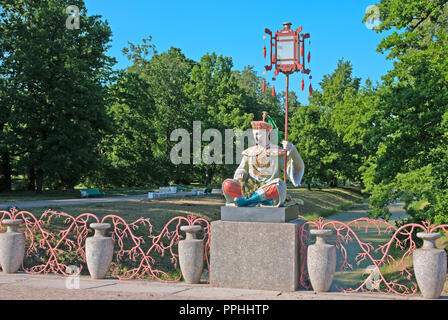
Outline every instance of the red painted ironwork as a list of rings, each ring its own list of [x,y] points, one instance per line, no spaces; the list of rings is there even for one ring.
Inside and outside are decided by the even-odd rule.
[[[181,273],[177,276],[170,276],[167,272],[154,267],[157,262],[155,255],[164,256],[168,251],[172,265],[176,269],[178,262],[178,253],[176,253],[176,246],[183,237],[179,233],[181,225],[203,225],[205,260],[208,266],[206,273],[210,269],[209,259],[210,237],[210,225],[207,220],[192,215],[175,217],[168,222],[158,234],[154,234],[150,219],[142,217],[130,223],[126,222],[122,217],[115,215],[107,215],[101,219],[90,213],[83,213],[76,217],[70,215],[66,213],[47,210],[39,218],[27,211],[19,211],[14,207],[9,211],[0,211],[0,227],[4,218],[13,219],[22,219],[24,223],[24,231],[27,239],[26,250],[26,257],[30,259],[43,259],[43,263],[38,263],[30,267],[22,266],[24,271],[31,274],[52,273],[68,276],[67,269],[67,263],[62,262],[61,254],[72,255],[74,260],[85,263],[85,241],[89,234],[93,235],[93,231],[89,227],[90,223],[99,222],[103,223],[107,222],[111,224],[112,228],[110,232],[115,244],[114,260],[111,267],[112,275],[121,280],[146,277],[165,282],[173,282],[181,280]],[[125,260],[136,266],[121,272]],[[56,219],[63,219],[62,223],[50,223]]]
[[[270,49],[270,64],[265,66],[266,71],[270,71],[274,66],[274,70],[286,74],[290,74],[301,71],[302,73],[309,74],[310,70],[305,68],[305,40],[310,37],[310,33],[302,34],[302,25],[295,31],[290,28],[291,23],[284,23],[284,29],[277,31],[273,35],[272,31],[266,28],[265,33],[269,35],[270,39],[269,45]],[[278,59],[278,43],[291,43],[293,51],[291,58],[282,59]]]
[[[26,237],[26,258],[22,269],[28,274],[52,273],[70,276],[67,270],[68,264],[85,263],[85,239],[94,232],[88,227],[92,222],[108,222],[112,226],[110,233],[115,243],[115,251],[111,274],[121,280],[149,278],[165,282],[175,282],[181,280],[181,274],[173,275],[157,267],[157,259],[167,254],[173,269],[177,268],[178,260],[177,245],[182,238],[179,232],[181,225],[203,225],[204,253],[208,273],[210,269],[210,223],[205,219],[191,215],[174,217],[164,225],[160,232],[154,232],[154,227],[149,218],[142,217],[132,222],[128,222],[118,215],[107,215],[102,218],[90,213],[84,213],[75,217],[66,213],[47,210],[38,218],[32,213],[13,208],[9,211],[0,211],[0,228],[4,219],[22,219],[24,223],[23,227]],[[359,250],[354,259],[358,266],[363,262],[369,262],[375,267],[370,271],[377,274],[377,283],[373,283],[372,277],[368,277],[356,288],[337,288],[344,293],[367,292],[393,293],[405,296],[415,295],[418,288],[410,266],[406,261],[417,247],[413,236],[419,231],[428,232],[448,232],[448,224],[440,225],[431,225],[428,221],[421,224],[411,223],[398,227],[384,220],[362,218],[347,222],[343,222],[319,218],[302,225],[299,231],[300,249],[300,284],[302,288],[310,289],[306,265],[307,247],[310,241],[309,227],[320,229],[330,228],[335,230],[335,239],[331,240],[338,250],[340,259],[338,263],[340,271],[353,270],[353,265],[349,262],[348,242],[356,243]],[[367,232],[372,229],[379,235],[390,235],[390,240],[375,247],[371,242],[362,240],[360,228]],[[388,280],[381,270],[385,265],[399,272],[403,278],[408,280],[409,284],[403,284],[393,280]],[[397,259],[390,251],[395,246],[403,252]],[[31,266],[24,265],[31,259]],[[126,265],[130,269],[123,269]]]
[[[438,230],[448,233],[448,224],[435,226],[426,221],[422,224],[412,223],[397,227],[384,220],[378,220],[367,218],[362,218],[351,221],[347,223],[332,220],[326,221],[321,217],[315,220],[307,222],[301,226],[299,233],[299,238],[301,243],[300,252],[301,259],[300,274],[300,287],[307,289],[311,288],[306,267],[307,245],[309,242],[309,227],[314,227],[321,230],[327,228],[331,228],[335,230],[336,237],[333,241],[343,260],[338,261],[340,271],[353,270],[353,265],[349,263],[347,250],[345,246],[349,241],[353,241],[357,243],[360,251],[355,257],[357,265],[364,261],[370,261],[374,268],[374,272],[378,275],[377,283],[373,283],[372,276],[367,277],[357,288],[337,288],[344,293],[369,292],[393,293],[404,296],[414,295],[417,291],[417,284],[414,276],[411,270],[411,266],[406,263],[406,258],[411,257],[413,252],[417,247],[412,235],[419,229],[425,232],[434,232]],[[361,223],[365,223],[364,229],[366,233],[371,227],[377,230],[378,235],[385,234],[392,234],[389,241],[375,248],[371,242],[363,242],[356,231],[361,229]],[[393,270],[399,271],[401,275],[411,282],[410,287],[392,280],[387,280],[381,271],[381,267],[388,265]],[[391,255],[390,250],[393,245],[404,252],[400,259],[397,259]],[[374,254],[379,254],[381,258],[375,258]]]

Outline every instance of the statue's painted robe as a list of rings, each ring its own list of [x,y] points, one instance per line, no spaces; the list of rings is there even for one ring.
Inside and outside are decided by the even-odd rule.
[[[232,205],[235,197],[241,197],[241,187],[236,177],[244,176],[243,181],[249,177],[259,182],[262,182],[263,186],[256,191],[262,194],[268,192],[274,192],[276,196],[274,206],[282,206],[286,199],[287,193],[286,185],[283,181],[284,159],[286,151],[278,146],[274,145],[267,149],[259,145],[243,150],[243,158],[238,168],[235,172],[234,179],[227,179],[223,184],[223,190],[227,205]],[[290,148],[288,148],[286,172],[289,179],[296,187],[300,184],[304,173],[304,164],[300,155],[294,145],[290,144]]]

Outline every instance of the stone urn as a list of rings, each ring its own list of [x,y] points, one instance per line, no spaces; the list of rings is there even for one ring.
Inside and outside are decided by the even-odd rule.
[[[446,278],[447,270],[447,259],[445,249],[438,249],[434,241],[441,237],[441,234],[437,233],[428,233],[420,232],[416,234],[418,238],[423,239],[423,247],[415,250],[413,254],[413,263],[416,279],[419,287],[422,293],[423,297],[430,299],[435,299],[439,298],[443,289]]]
[[[199,284],[204,265],[204,245],[203,240],[196,239],[196,233],[202,229],[200,225],[195,226],[182,226],[180,230],[186,232],[186,239],[179,241],[179,261],[181,270],[185,283],[190,284]]]
[[[14,273],[18,271],[23,262],[24,257],[25,253],[25,233],[17,231],[17,227],[23,223],[23,219],[5,219],[1,222],[3,226],[7,226],[7,232],[0,234],[0,262],[3,272],[9,274]]]
[[[329,291],[332,284],[333,279],[336,267],[336,247],[327,243],[325,239],[333,233],[333,230],[327,229],[319,230],[313,229],[309,232],[317,237],[315,244],[308,247],[307,254],[307,264],[308,272],[312,287],[315,292],[325,292]]]
[[[96,231],[95,232],[94,236],[86,239],[86,259],[88,268],[91,278],[96,279],[104,279],[112,261],[114,247],[114,243],[111,237],[106,237],[105,231],[112,226],[108,223],[93,223],[89,226]]]

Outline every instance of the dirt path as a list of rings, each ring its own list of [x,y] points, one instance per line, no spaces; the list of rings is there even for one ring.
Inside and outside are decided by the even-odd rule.
[[[340,221],[345,222],[357,219],[364,217],[367,217],[367,212],[369,208],[368,203],[361,203],[357,204],[353,204],[349,210],[340,212],[328,217],[328,219]],[[390,220],[397,220],[409,217],[406,213],[404,209],[403,210],[404,203],[400,202],[396,202],[391,204],[388,206],[391,213],[391,216]]]
[[[347,251],[347,260],[353,267],[353,271],[336,271],[334,280],[331,291],[339,291],[337,287],[346,289],[351,288],[357,288],[366,278],[369,273],[368,269],[373,267],[373,263],[369,260],[363,261],[358,266],[355,258],[361,250],[357,241],[350,241],[344,245]],[[334,220],[346,223],[350,221],[365,217],[368,217],[367,210],[368,212],[369,207],[367,203],[362,203],[360,204],[355,204],[347,211],[337,213],[327,218],[329,220]],[[380,245],[386,243],[390,238],[390,234],[384,234],[378,235],[378,230],[374,228],[369,228],[367,233],[362,227],[366,225],[361,222],[360,229],[355,231],[362,241],[369,242],[376,248]],[[389,209],[392,215],[391,214],[390,222],[409,217],[403,208],[404,203],[397,202],[389,205]],[[342,255],[338,251],[338,261],[342,260]],[[375,259],[380,258],[379,254],[372,253]],[[387,230],[385,225],[380,228],[383,231]],[[330,240],[335,238],[333,236]]]

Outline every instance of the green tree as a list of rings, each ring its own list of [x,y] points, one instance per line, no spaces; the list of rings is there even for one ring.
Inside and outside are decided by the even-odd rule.
[[[297,143],[307,168],[304,179],[308,186],[316,182],[328,183],[332,186],[337,186],[339,179],[347,179],[353,181],[360,181],[358,169],[361,164],[361,150],[359,142],[351,144],[344,139],[346,126],[346,119],[340,116],[346,112],[345,104],[359,93],[360,79],[352,76],[351,62],[340,60],[334,72],[324,76],[320,84],[321,90],[315,90],[311,97],[309,106],[300,106],[294,114],[291,120],[291,141]]]
[[[121,71],[117,82],[111,85],[111,95],[108,113],[114,122],[113,131],[104,137],[102,145],[102,169],[92,175],[92,181],[103,186],[123,187],[130,186],[147,186],[154,182],[157,176],[157,164],[154,158],[154,147],[157,143],[157,138],[154,126],[155,105],[149,89],[149,84],[136,73]]]
[[[71,188],[79,182],[81,178],[96,166],[99,152],[98,144],[108,126],[105,110],[106,86],[114,60],[106,55],[111,35],[110,27],[97,16],[88,16],[83,0],[70,1],[60,0],[5,0],[0,6],[2,17],[0,24],[0,35],[2,47],[1,77],[8,84],[8,101],[11,105],[11,114],[6,125],[7,131],[11,133],[7,146],[10,156],[20,156],[22,165],[29,170],[28,178],[36,179],[36,187],[38,192],[42,191],[44,185]],[[76,5],[80,10],[81,28],[77,30],[68,30],[65,25],[68,16],[64,10],[70,5]]]
[[[409,213],[417,220],[429,220],[436,223],[447,222],[448,155],[447,150],[448,84],[448,9],[445,1],[414,0],[405,2],[393,0],[379,2],[382,20],[378,32],[394,28],[397,30],[382,40],[378,47],[378,51],[383,52],[389,51],[388,59],[394,59],[394,68],[383,79],[383,83],[378,92],[377,110],[371,120],[373,124],[369,133],[371,143],[376,146],[374,156],[369,157],[364,169],[363,176],[368,191],[372,192],[371,199],[372,215],[386,217],[390,215],[387,205],[391,199],[403,196]]]
[[[173,130],[180,128],[189,130],[192,126],[194,112],[184,92],[184,87],[189,81],[193,61],[185,57],[181,50],[173,47],[167,51],[159,54],[151,40],[150,36],[137,45],[130,43],[123,51],[133,63],[130,67],[121,71],[121,77],[117,84],[113,86],[110,112],[114,120],[115,131],[112,135],[112,139],[105,139],[105,143],[109,145],[107,156],[112,162],[112,167],[119,171],[126,172],[127,177],[120,180],[126,185],[164,184],[171,182],[178,183],[190,183],[192,176],[191,168],[183,164],[175,166],[170,160],[170,151],[173,145],[170,141],[170,135]]]
[[[246,129],[250,127],[250,123],[254,118],[253,110],[246,103],[249,101],[246,95],[246,90],[238,85],[237,75],[232,71],[233,63],[231,58],[213,53],[204,55],[198,63],[193,68],[191,72],[191,81],[185,87],[185,91],[192,104],[196,121],[202,121],[202,129],[213,128],[219,130],[224,137],[224,130],[232,128]],[[206,164],[197,165],[198,170],[204,172],[205,182],[206,186],[211,183],[215,174],[219,173],[220,180],[222,180],[222,176],[228,174],[229,167],[219,166],[215,164]]]
[[[307,183],[309,190],[312,184],[329,182],[333,176],[330,170],[334,156],[331,144],[329,144],[330,136],[334,134],[330,128],[324,125],[323,116],[324,118],[324,111],[320,106],[312,105],[301,106],[294,114],[290,122],[290,137],[287,139],[292,142],[300,152],[305,164],[305,174],[303,178],[303,183]]]

